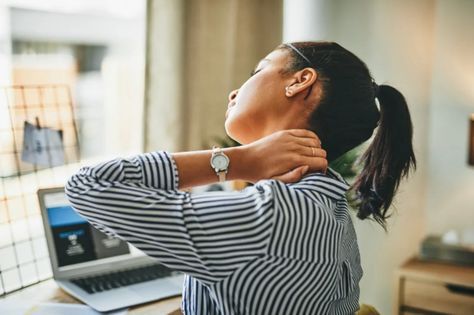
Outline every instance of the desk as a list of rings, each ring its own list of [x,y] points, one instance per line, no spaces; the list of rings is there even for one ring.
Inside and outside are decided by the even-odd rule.
[[[399,268],[396,275],[395,305],[393,314],[401,314],[405,315],[414,314],[449,314],[470,315],[474,314],[474,267],[462,266],[440,263],[421,261],[417,259],[411,259]]]
[[[25,303],[26,300],[34,304],[44,302],[67,303],[82,303],[74,298],[58,287],[54,280],[50,279],[26,288],[18,292],[13,293],[4,298],[0,299],[0,301],[5,300],[11,302]],[[181,296],[167,299],[131,307],[129,309],[128,314],[135,315],[180,315],[182,314],[180,310]]]

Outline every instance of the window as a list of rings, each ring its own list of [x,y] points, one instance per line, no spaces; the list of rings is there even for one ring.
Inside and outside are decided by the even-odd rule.
[[[36,193],[37,189],[61,186],[80,165],[76,162],[90,163],[112,156],[133,154],[142,151],[143,138],[142,121],[144,88],[145,40],[145,1],[68,1],[54,0],[44,1],[8,1],[0,6],[0,27],[0,87],[0,213],[0,295],[4,295],[26,286],[51,277],[50,263]],[[64,147],[64,163],[50,167],[28,162],[24,157],[25,121],[31,124],[60,131]]]

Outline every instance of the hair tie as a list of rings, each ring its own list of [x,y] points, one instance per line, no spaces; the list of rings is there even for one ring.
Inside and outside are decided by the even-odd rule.
[[[374,94],[375,98],[378,98],[379,94],[379,85],[376,85],[378,84],[374,82],[376,81],[372,81],[373,91],[374,89]]]
[[[301,57],[312,67],[313,67],[313,65],[311,61],[298,49],[292,44],[290,43],[286,43],[285,46],[289,47],[294,51]]]

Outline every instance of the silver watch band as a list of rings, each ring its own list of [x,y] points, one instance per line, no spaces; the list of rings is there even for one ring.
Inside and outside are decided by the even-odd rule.
[[[219,182],[223,182],[226,181],[226,173],[225,171],[221,171],[217,173],[219,178]]]

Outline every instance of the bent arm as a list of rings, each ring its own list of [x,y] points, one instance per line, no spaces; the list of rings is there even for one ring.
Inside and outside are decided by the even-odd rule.
[[[137,155],[129,159],[120,158],[98,164],[94,166],[81,168],[66,184],[65,191],[74,209],[89,221],[93,226],[110,235],[117,236],[130,243],[169,267],[189,274],[207,283],[213,283],[225,277],[252,258],[263,253],[269,240],[274,210],[274,181],[262,181],[241,191],[223,192],[208,192],[200,194],[193,194],[177,190],[179,180],[178,169],[170,153],[162,151]]]

